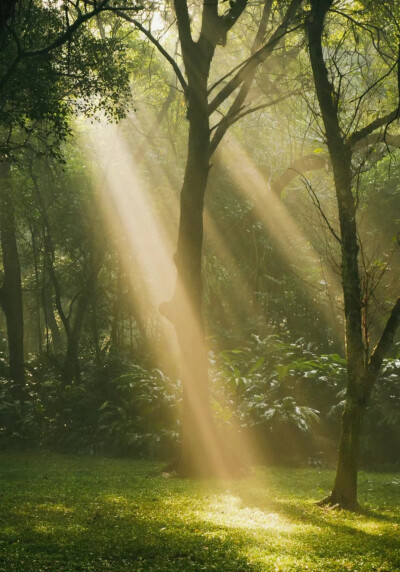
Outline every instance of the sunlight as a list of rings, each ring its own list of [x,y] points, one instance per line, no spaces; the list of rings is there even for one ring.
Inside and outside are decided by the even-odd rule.
[[[47,504],[42,504],[37,506],[38,509],[44,510],[47,512],[52,512],[62,514],[69,514],[73,512],[73,509],[62,504],[58,504],[46,503]]]
[[[298,225],[288,211],[283,201],[277,197],[264,177],[244,148],[234,137],[230,135],[230,138],[222,144],[219,150],[223,162],[227,167],[232,179],[243,196],[254,205],[258,218],[273,237],[275,244],[283,258],[292,266],[301,279],[308,283],[311,271],[316,261],[320,261],[320,256],[307,239]],[[324,267],[320,277],[320,284],[326,286],[326,295],[336,303],[341,297],[341,288],[339,276],[334,273],[329,267]],[[341,336],[342,332],[336,319],[332,320],[332,309],[324,304],[321,308],[328,324],[334,324]],[[313,301],[320,301],[316,297]]]
[[[215,496],[211,500],[208,507],[204,510],[198,511],[197,515],[203,519],[212,522],[213,524],[235,529],[262,530],[276,529],[285,530],[291,529],[293,525],[283,516],[275,512],[267,512],[255,507],[249,507],[243,506],[242,498],[229,494]]]
[[[173,356],[177,352],[173,328],[158,312],[158,306],[172,295],[176,272],[173,262],[173,244],[166,234],[159,213],[156,213],[148,192],[137,167],[132,160],[132,156],[122,135],[120,126],[100,123],[90,126],[89,136],[92,140],[91,148],[95,153],[94,174],[98,192],[98,198],[106,226],[112,237],[120,256],[124,271],[129,279],[136,306],[142,319],[147,320],[148,328],[152,326],[151,318],[157,315],[164,342]],[[163,344],[155,343],[153,349],[155,353]]]
[[[151,314],[159,315],[158,309],[161,303],[172,298],[176,273],[173,258],[174,246],[165,229],[162,208],[160,213],[156,212],[148,192],[122,134],[121,127],[100,124],[91,127],[90,134],[93,141],[91,148],[96,150],[96,170],[94,174],[97,181],[98,195],[105,221],[117,247],[126,273],[130,280],[137,305],[142,316]],[[198,430],[207,446],[207,453],[216,473],[222,475],[226,472],[212,424],[208,422],[207,407],[201,395],[201,380],[197,379],[196,358],[187,362],[180,356],[181,375],[187,389],[187,397],[190,403]],[[186,323],[186,330],[192,332],[192,338],[188,342],[191,346],[191,356],[206,355],[206,347],[199,347],[205,343],[200,328],[182,285],[177,284],[178,294],[174,300],[180,305],[175,311]],[[176,337],[173,326],[165,319],[160,317],[163,328],[163,341],[157,338],[154,342],[155,355],[160,355],[166,346],[170,355],[177,355]],[[128,249],[124,248],[124,236],[128,241]],[[138,289],[137,284],[142,278],[143,282]]]
[[[205,240],[210,241],[213,250],[216,254],[219,260],[229,272],[230,284],[232,288],[236,308],[239,308],[248,315],[252,315],[256,312],[261,315],[261,309],[251,289],[249,280],[245,280],[239,266],[234,258],[228,242],[226,238],[218,229],[207,207],[204,208],[204,224]],[[229,318],[231,327],[236,334],[243,334],[243,324],[238,318],[235,312],[235,308],[224,305],[224,312]]]
[[[171,223],[179,209],[177,192],[171,186],[167,204],[151,190],[157,190],[157,182],[165,187],[171,184],[167,172],[158,166],[138,164],[135,159],[135,154],[124,135],[123,126],[97,124],[89,129],[95,155],[96,169],[95,174],[99,200],[105,222],[117,248],[125,272],[131,284],[130,290],[141,318],[148,324],[156,320],[159,334],[149,337],[155,355],[161,362],[166,353],[178,360],[178,348],[175,329],[169,321],[159,314],[160,305],[173,298],[172,320],[183,320],[185,332],[191,331],[191,339],[183,342],[190,349],[180,354],[180,375],[186,389],[186,397],[193,413],[193,419],[203,443],[207,443],[207,455],[216,475],[225,476],[229,473],[214,428],[208,417],[208,406],[202,395],[202,381],[196,372],[202,370],[201,361],[207,354],[201,329],[182,284],[176,284],[176,270],[173,261],[175,246]],[[273,235],[283,256],[301,273],[307,276],[307,267],[313,264],[317,255],[287,211],[284,205],[271,191],[267,192],[264,178],[238,143],[233,142],[223,148],[222,159],[229,167],[233,180],[247,199],[256,205],[258,216]],[[231,261],[232,257],[228,243],[220,234],[207,210],[204,216],[205,234],[221,262]],[[244,280],[239,272],[233,272],[232,287],[238,301],[248,314],[256,308],[250,308],[252,297],[249,282]],[[237,446],[254,459],[254,448],[242,430]],[[231,326],[238,331],[241,326],[235,319],[234,309],[227,308]],[[151,148],[151,141],[143,141],[144,157]],[[303,264],[299,267],[299,251],[305,253]],[[151,123],[150,114],[145,114],[146,123]],[[332,284],[336,278],[332,274],[328,280]],[[142,171],[147,173],[144,181]],[[294,242],[299,248],[293,249]]]

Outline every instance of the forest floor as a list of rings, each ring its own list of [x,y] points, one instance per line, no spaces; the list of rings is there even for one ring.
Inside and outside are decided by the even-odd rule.
[[[0,459],[0,572],[83,571],[228,571],[372,571],[389,572],[400,570],[400,474],[360,473],[360,500],[365,510],[362,515],[316,507],[314,503],[328,492],[333,478],[333,471],[313,469],[258,468],[253,476],[235,481],[196,481],[182,480],[155,473],[159,465],[149,462],[54,455],[46,456],[1,454]]]

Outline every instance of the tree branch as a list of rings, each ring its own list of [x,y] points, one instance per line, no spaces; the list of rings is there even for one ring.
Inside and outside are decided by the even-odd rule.
[[[276,194],[279,195],[290,183],[294,179],[298,176],[304,176],[304,173],[310,171],[323,169],[327,171],[331,170],[331,166],[330,159],[324,155],[315,154],[311,154],[300,157],[293,162],[291,164],[281,176],[274,180],[271,186]]]
[[[397,108],[385,116],[376,119],[369,124],[363,128],[353,133],[348,137],[347,142],[348,147],[352,148],[359,142],[375,131],[375,130],[388,124],[394,121],[398,116],[398,110]]]
[[[108,7],[106,11],[111,11],[115,13],[120,17],[131,23],[147,37],[150,41],[157,49],[165,59],[169,62],[173,69],[185,93],[187,88],[187,84],[185,79],[178,65],[174,59],[165,49],[156,38],[152,35],[150,31],[145,28],[140,22],[135,19],[131,17],[123,11],[112,7]]]
[[[182,48],[183,55],[192,48],[194,42],[193,41],[191,33],[190,19],[186,0],[174,0],[175,13],[177,18],[178,28],[179,37]],[[186,61],[185,64],[186,67]]]
[[[281,23],[267,42],[245,61],[240,69],[237,73],[221,90],[215,97],[209,106],[209,113],[210,115],[240,86],[258,65],[266,60],[283,37],[289,33],[299,28],[299,26],[289,30],[288,27],[293,20],[303,0],[292,0]]]
[[[253,82],[256,71],[256,66],[248,74],[228,112],[223,121],[221,121],[217,128],[210,145],[210,156],[211,156],[224,136],[228,128],[238,120],[244,114],[240,114],[242,106],[248,95],[251,86]],[[272,0],[265,0],[261,19],[252,45],[251,54],[255,53],[262,43],[263,39],[265,35],[272,8]]]
[[[79,15],[73,23],[68,26],[64,33],[63,33],[55,40],[47,46],[38,50],[28,51],[22,51],[21,56],[24,57],[33,57],[47,54],[55,49],[60,47],[70,40],[76,30],[84,23],[104,10],[110,0],[102,0],[99,4],[94,7],[92,11]],[[143,8],[139,7],[138,10]]]
[[[243,12],[247,5],[248,0],[236,0],[231,6],[230,10],[223,16],[223,21],[225,25],[226,32],[228,32],[235,24]]]
[[[393,342],[396,331],[400,324],[400,296],[396,301],[392,309],[391,313],[381,336],[381,337],[373,351],[368,366],[368,370],[371,374],[371,384],[373,384],[384,359],[388,353],[393,344]]]

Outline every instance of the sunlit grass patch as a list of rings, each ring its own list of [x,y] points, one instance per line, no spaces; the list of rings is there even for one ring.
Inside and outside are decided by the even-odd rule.
[[[254,476],[236,481],[193,481],[162,477],[154,471],[158,467],[153,463],[120,460],[56,456],[4,456],[0,456],[0,571],[75,571],[136,570],[173,571],[200,570],[243,571],[350,570],[359,572],[400,570],[399,526],[400,522],[400,488],[397,474],[360,474],[360,499],[366,510],[364,514],[352,514],[318,508],[314,503],[328,491],[333,477],[332,471],[309,469],[259,469]]]

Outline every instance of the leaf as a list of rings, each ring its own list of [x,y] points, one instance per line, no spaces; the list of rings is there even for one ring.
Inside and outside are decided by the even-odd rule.
[[[265,357],[260,357],[256,362],[250,369],[247,374],[248,375],[249,375],[261,367],[265,360]]]

